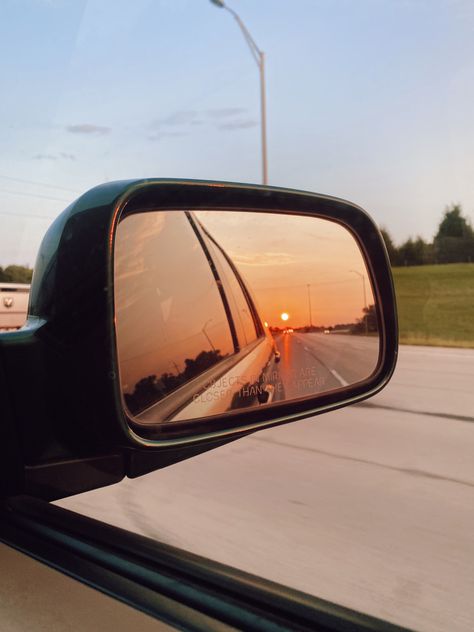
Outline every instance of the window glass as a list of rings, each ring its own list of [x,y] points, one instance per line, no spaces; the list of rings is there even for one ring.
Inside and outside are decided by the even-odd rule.
[[[208,259],[186,213],[179,211],[130,215],[119,224],[115,246],[115,297],[116,321],[122,388],[127,406],[132,414],[138,414],[233,353],[234,349],[230,328],[221,296]]]
[[[234,271],[223,254],[221,250],[211,239],[207,240],[208,247],[214,259],[219,267],[219,273],[225,285],[226,293],[229,298],[231,304],[232,312],[238,333],[240,346],[243,347],[257,339],[257,333],[254,318],[251,307],[238,280]]]

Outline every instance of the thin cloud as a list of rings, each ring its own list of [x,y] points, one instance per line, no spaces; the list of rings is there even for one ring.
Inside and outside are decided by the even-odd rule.
[[[58,8],[63,6],[64,4],[64,0],[36,0],[36,4],[41,5],[42,5],[53,8]]]
[[[186,132],[172,131],[163,131],[157,133],[151,134],[148,136],[148,140],[153,141],[158,141],[164,138],[169,138],[185,136],[188,134]]]
[[[39,153],[33,156],[33,160],[46,160],[50,161],[63,160],[75,161],[77,157],[73,154],[65,152],[61,152],[58,154],[49,154]]]
[[[292,254],[284,252],[265,252],[263,253],[257,253],[253,255],[245,255],[237,253],[232,253],[232,260],[236,263],[245,266],[252,266],[285,265],[293,263],[297,260],[295,258]]]
[[[243,120],[231,121],[218,125],[218,130],[228,131],[253,128],[258,125],[258,121],[247,119],[249,120]]]
[[[227,118],[237,116],[243,115],[247,110],[245,108],[237,107],[230,107],[226,108],[211,109],[207,111],[207,115],[212,118],[218,120]]]
[[[74,134],[95,135],[103,135],[107,134],[111,131],[110,127],[103,126],[92,124],[85,123],[81,124],[70,125],[66,127],[67,131]]]
[[[173,113],[165,118],[156,120],[152,123],[152,127],[158,128],[162,126],[173,126],[188,125],[193,123],[196,119],[198,115],[198,112],[194,110],[182,110]]]
[[[150,124],[150,128],[160,134],[163,128],[185,128],[203,125],[210,120],[215,122],[220,129],[236,129],[250,127],[254,126],[253,121],[242,120],[238,120],[233,121],[228,119],[240,117],[246,112],[246,108],[236,107],[210,109],[206,111],[190,110],[178,110],[165,117],[155,120]]]
[[[39,153],[33,156],[34,161],[35,160],[47,160],[54,161],[58,159],[58,156],[51,154],[45,154]]]

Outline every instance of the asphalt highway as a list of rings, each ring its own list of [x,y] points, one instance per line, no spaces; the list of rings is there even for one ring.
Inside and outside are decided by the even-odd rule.
[[[473,631],[474,627],[474,351],[402,346],[398,367],[390,386],[369,401],[328,414],[265,431],[149,475],[62,501],[61,505],[352,608],[372,614],[414,629],[430,631]],[[296,337],[287,343],[288,350],[304,360],[316,352],[320,360],[347,381],[354,378],[349,369],[357,363],[337,364],[336,340],[322,335],[317,350]]]
[[[370,376],[376,367],[379,349],[379,342],[377,337],[356,336],[340,334],[306,333],[279,334],[276,338],[276,343],[281,356],[281,360],[278,366],[279,375],[284,387],[284,398],[282,393],[281,398],[290,399],[320,392],[324,392],[352,384]]]

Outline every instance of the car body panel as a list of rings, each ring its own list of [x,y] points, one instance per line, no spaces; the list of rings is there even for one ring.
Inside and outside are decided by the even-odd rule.
[[[38,632],[82,632],[86,630],[114,630],[114,632],[127,632],[132,629],[142,632],[161,631],[165,632],[174,628],[85,584],[66,575],[15,549],[0,542],[0,628],[6,632],[24,632],[29,629]]]
[[[28,306],[30,286],[29,284],[9,283],[0,283],[0,331],[3,330],[17,329],[24,325],[27,317]]]

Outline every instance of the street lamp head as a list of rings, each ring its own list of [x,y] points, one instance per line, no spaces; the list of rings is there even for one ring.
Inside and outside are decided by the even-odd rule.
[[[224,0],[210,0],[211,3],[220,8],[225,8],[225,3],[222,1]]]

